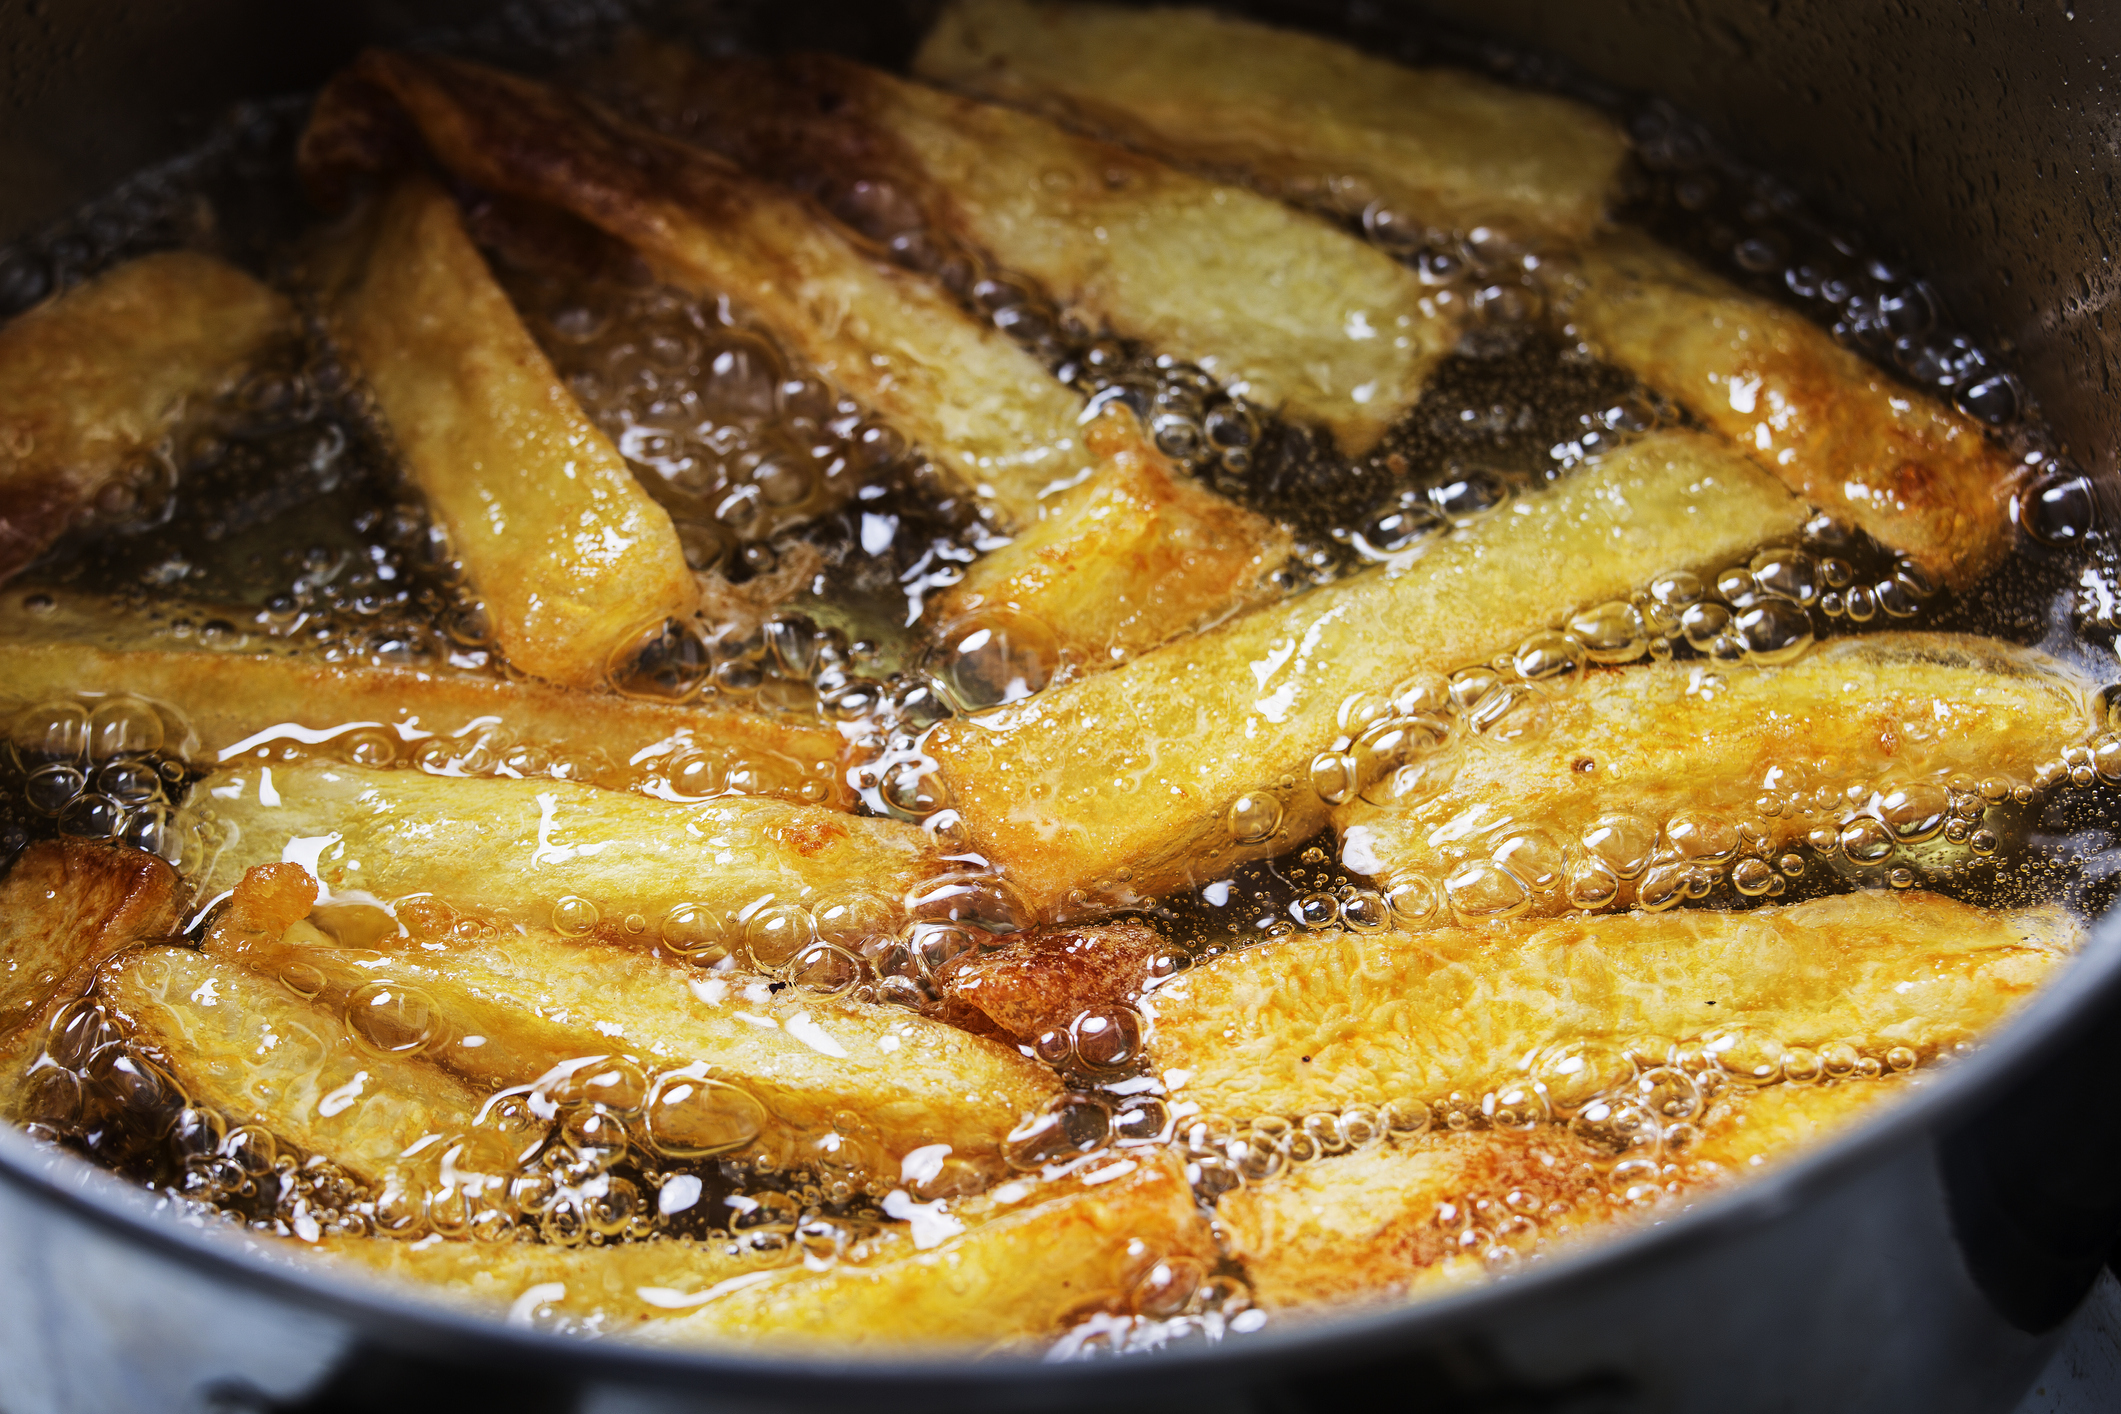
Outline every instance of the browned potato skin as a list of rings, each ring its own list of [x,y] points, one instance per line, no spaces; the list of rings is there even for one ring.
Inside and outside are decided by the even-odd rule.
[[[1298,199],[1329,199],[1353,216],[1374,196],[1401,217],[1460,232],[1485,223],[1523,235],[1580,240],[1601,222],[1628,145],[1608,117],[1574,101],[1522,91],[1449,68],[1411,69],[1323,37],[1270,27],[1203,8],[1134,8],[1028,0],[958,0],[946,6],[913,63],[917,73],[934,81],[1053,115],[1206,169],[1239,169],[1270,192]],[[1356,192],[1328,191],[1336,178]]]
[[[1507,1198],[1536,1213],[1543,1238],[1574,1244],[1670,1212],[1662,1203],[1641,1211],[1618,1207],[1603,1195],[1591,1162],[1603,1156],[1556,1126],[1528,1132],[1489,1131],[1429,1134],[1400,1147],[1383,1146],[1306,1165],[1292,1174],[1223,1196],[1217,1210],[1235,1257],[1243,1263],[1256,1301],[1271,1310],[1324,1302],[1396,1299],[1477,1281],[1484,1274],[1480,1252],[1459,1249],[1456,1228],[1437,1221],[1444,1203],[1467,1212],[1465,1228],[1492,1228],[1514,1211]],[[1898,1078],[1725,1090],[1701,1122],[1702,1136],[1660,1179],[1691,1202],[1745,1172],[1781,1161],[1910,1090],[1909,1082]]]
[[[21,853],[0,883],[0,1047],[31,1029],[57,1004],[81,995],[97,967],[110,955],[143,940],[169,936],[178,929],[178,876],[162,859],[137,851],[71,839],[34,842]]]
[[[1174,1156],[1160,1150],[1134,1152],[1120,1159],[1134,1170],[1092,1186],[1071,1178],[1033,1192],[1033,1207],[996,1213],[932,1249],[869,1265],[842,1264],[816,1275],[795,1267],[722,1296],[692,1314],[648,1326],[642,1333],[660,1342],[709,1342],[786,1347],[824,1346],[860,1350],[961,1346],[1013,1348],[1056,1335],[1070,1316],[1088,1304],[1120,1296],[1157,1261],[1182,1256],[1213,1264],[1217,1245]]]
[[[557,205],[634,247],[666,278],[691,290],[739,297],[797,354],[915,442],[1013,527],[1033,524],[1086,467],[1075,421],[1082,402],[1001,332],[974,320],[945,291],[860,249],[815,203],[740,171],[724,159],[620,121],[558,90],[476,65],[433,57],[370,51],[326,87],[300,148],[302,169],[329,204],[343,199],[349,177],[416,164],[423,146],[451,174],[492,192]]]
[[[1328,808],[1309,786],[1310,762],[1340,736],[1339,708],[1352,691],[1387,691],[1413,673],[1441,673],[1485,660],[1586,605],[1623,596],[1661,570],[1722,567],[1759,543],[1795,535],[1805,508],[1752,463],[1700,434],[1669,431],[1623,446],[1571,477],[1433,545],[1403,569],[1378,568],[1246,616],[970,721],[958,718],[939,727],[928,745],[981,854],[1001,864],[1028,902],[1060,921],[1173,889],[1245,858],[1278,852],[1324,824]],[[1257,843],[1232,842],[1226,823],[1232,804],[1249,791],[1277,797],[1284,829]]]
[[[1565,263],[1556,279],[1568,319],[1597,352],[1689,409],[1783,480],[1802,499],[1851,521],[1888,546],[1904,551],[1941,582],[1963,590],[1994,566],[2011,544],[2009,507],[2019,468],[1969,418],[1889,378],[1802,316],[1750,294],[1635,231],[1615,231],[1586,248],[1572,273]]]
[[[1364,455],[1417,398],[1435,364],[1457,339],[1465,306],[1453,295],[1429,291],[1412,270],[1359,239],[1242,187],[1212,182],[1111,144],[1072,134],[1044,118],[929,88],[831,55],[801,54],[765,61],[703,61],[678,45],[642,45],[622,57],[608,85],[620,103],[644,111],[654,126],[725,154],[750,170],[834,202],[860,182],[887,182],[897,201],[919,209],[927,232],[985,255],[996,269],[1028,277],[1080,321],[1197,364],[1262,407],[1329,428],[1343,455]]]
[[[153,947],[129,951],[109,962],[96,979],[95,994],[124,1025],[134,1046],[171,1073],[194,1105],[218,1112],[232,1124],[256,1122],[308,1154],[325,1156],[362,1181],[379,1184],[399,1168],[405,1153],[425,1138],[471,1130],[483,1096],[439,1067],[358,1044],[342,1013],[303,1000],[277,981],[183,947]]]
[[[103,485],[170,431],[184,411],[229,389],[256,355],[294,331],[292,311],[282,298],[233,266],[194,252],[163,252],[130,261],[17,317],[0,330],[0,583],[10,578],[50,546]]]
[[[1439,881],[1464,857],[1481,856],[1515,829],[1538,828],[1560,843],[1575,840],[1602,815],[1626,810],[1657,826],[1680,811],[1720,813],[1727,821],[1753,817],[1769,767],[1803,769],[1816,790],[1960,772],[2031,780],[2036,767],[2089,738],[2095,727],[2090,684],[2066,665],[2031,650],[1974,636],[1880,633],[1820,644],[1790,666],[1725,669],[1706,675],[1700,663],[1646,663],[1598,672],[1549,705],[1542,735],[1505,744],[1475,736],[1462,741],[1456,774],[1435,794],[1392,801],[1389,782],[1334,811],[1346,862],[1388,885],[1415,874]],[[1797,841],[1828,817],[1787,812],[1755,821],[1765,832],[1768,853]],[[1551,916],[1569,908],[1565,887],[1533,898],[1532,911]],[[1631,903],[1635,884],[1623,880],[1617,906]]]
[[[708,1076],[741,1086],[762,1103],[769,1120],[760,1140],[739,1155],[768,1153],[784,1165],[803,1164],[802,1141],[834,1129],[837,1116],[852,1110],[872,1131],[879,1150],[857,1165],[869,1180],[896,1180],[902,1155],[927,1144],[946,1143],[964,1158],[998,1162],[1002,1137],[1028,1112],[1041,1108],[1060,1088],[1050,1071],[1011,1048],[888,1005],[808,995],[799,990],[746,993],[743,978],[715,982],[694,969],[630,949],[528,929],[460,940],[403,906],[398,919],[412,931],[344,945],[309,921],[317,886],[297,864],[267,864],[248,871],[209,934],[205,951],[271,977],[302,978],[303,988],[341,1008],[363,986],[385,978],[419,995],[442,1019],[423,1055],[484,1091],[535,1082],[564,1062],[597,1055],[631,1054],[653,1073],[701,1065]],[[714,1141],[666,1126],[665,1136],[702,1148]],[[847,1054],[833,1058],[816,1049],[820,1036]]]
[[[1180,471],[1148,441],[1131,414],[1115,411],[1102,416],[1085,436],[1100,468],[1076,500],[969,566],[965,578],[931,603],[932,620],[944,628],[985,608],[1010,607],[1050,628],[1070,672],[1093,672],[1132,658],[1207,624],[1279,597],[1270,577],[1288,559],[1293,539],[1285,529],[1220,497]]]
[[[69,612],[75,597],[60,592],[57,613],[26,613],[19,593],[0,595],[0,713],[76,693],[136,695],[174,710],[191,728],[195,756],[226,763],[261,752],[273,761],[342,750],[331,738],[364,725],[384,728],[406,754],[427,737],[471,738],[490,730],[556,754],[593,763],[581,778],[612,788],[638,788],[655,762],[684,747],[726,752],[753,767],[760,794],[845,809],[854,799],[837,766],[845,745],[835,731],[797,719],[709,705],[669,706],[438,667],[422,669],[334,663],[276,650],[278,644],[247,639],[238,650],[211,649],[99,601],[84,615]],[[233,749],[281,725],[301,728],[322,742],[278,735],[242,752]]]
[[[552,926],[554,905],[568,894],[588,899],[598,910],[597,934],[615,942],[647,945],[658,941],[668,912],[681,904],[702,903],[725,931],[738,910],[765,896],[816,908],[830,902],[862,909],[887,931],[902,912],[905,892],[936,869],[926,833],[916,826],[756,796],[726,796],[688,805],[551,779],[451,778],[320,761],[278,766],[247,764],[227,768],[195,786],[185,810],[234,832],[199,884],[208,896],[232,887],[250,866],[280,861],[289,839],[339,836],[319,858],[320,879],[335,892],[366,890],[386,899],[427,892],[474,916],[540,929]]]
[[[943,996],[952,1006],[968,1009],[1016,1039],[1029,1042],[1048,1030],[1064,1030],[1087,1009],[1138,1003],[1146,985],[1158,972],[1159,960],[1175,959],[1176,953],[1160,934],[1143,924],[1129,922],[1074,929],[1049,929],[1022,935],[994,953],[966,953],[952,965],[940,988]]]
[[[518,669],[563,686],[589,690],[606,684],[612,657],[635,632],[692,614],[700,596],[669,516],[641,487],[615,448],[579,407],[516,313],[466,232],[454,202],[434,182],[415,176],[384,198],[367,239],[362,272],[336,300],[337,332],[375,396],[378,410],[483,601],[500,648]]]
[[[2058,907],[1993,913],[1926,893],[1864,892],[1739,913],[1686,910],[1402,933],[1297,937],[1232,954],[1189,971],[1150,997],[1148,1058],[1178,1098],[1235,1118],[1290,1116],[1395,1097],[1429,1100],[1456,1090],[1473,1096],[1524,1074],[1530,1055],[1543,1046],[1575,1038],[1653,1036],[1680,1042],[1732,1023],[1755,1026],[1788,1046],[1907,1046],[1927,1058],[1981,1034],[2044,982],[2075,948],[2080,928]]]

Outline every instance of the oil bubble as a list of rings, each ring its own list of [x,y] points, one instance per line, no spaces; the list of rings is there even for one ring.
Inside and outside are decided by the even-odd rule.
[[[24,768],[33,771],[41,765],[60,763],[78,765],[88,760],[89,716],[85,709],[73,702],[55,701],[32,706],[18,714],[10,728],[10,740]]]
[[[1524,883],[1508,870],[1489,861],[1474,861],[1462,866],[1445,881],[1444,892],[1454,915],[1464,923],[1505,919],[1517,916],[1529,907],[1531,896]]]
[[[1763,599],[1742,610],[1731,623],[1733,629],[1744,646],[1749,660],[1762,665],[1786,664],[1801,656],[1814,642],[1814,632],[1810,615],[1802,608],[1781,599]]]
[[[429,1048],[442,1032],[442,1019],[438,1007],[423,993],[386,979],[376,979],[362,985],[347,1000],[347,1023],[357,1036],[380,1052],[411,1056]]]
[[[781,968],[818,940],[817,923],[810,911],[798,903],[773,903],[752,913],[744,923],[745,946],[753,966],[768,971]]]
[[[766,1126],[767,1110],[749,1091],[730,1083],[706,1077],[699,1066],[658,1075],[647,1097],[643,1124],[647,1140],[657,1152],[670,1159],[701,1158],[737,1150],[755,1140]]]
[[[1586,611],[1572,618],[1567,624],[1569,635],[1581,644],[1590,661],[1603,664],[1627,663],[1640,658],[1647,649],[1648,634],[1638,610],[1626,601],[1613,601]]]
[[[1240,844],[1258,844],[1271,839],[1281,830],[1283,811],[1280,801],[1271,794],[1257,792],[1239,796],[1230,807],[1225,821],[1231,839]]]
[[[860,980],[861,970],[859,959],[846,950],[829,943],[820,943],[804,949],[793,958],[787,970],[788,980],[793,985],[824,996],[839,996],[850,990]]]
[[[1933,838],[1944,829],[1951,812],[1951,797],[1946,787],[1931,781],[1898,786],[1878,803],[1879,816],[1890,829],[1895,839],[1903,844],[1919,843]]]
[[[582,937],[588,935],[600,922],[600,914],[596,905],[588,899],[574,895],[566,895],[556,901],[553,908],[552,921],[555,930],[567,937]]]
[[[930,662],[930,672],[940,692],[958,712],[975,713],[1024,699],[1046,687],[1059,667],[1059,646],[1050,629],[1031,616],[1004,609],[976,611],[944,628]]]
[[[644,625],[625,636],[610,657],[607,674],[613,689],[625,696],[648,701],[682,703],[694,697],[707,679],[712,666],[710,650],[694,623],[667,617]]]
[[[672,907],[661,922],[659,935],[664,945],[694,961],[715,962],[727,955],[727,946],[721,921],[715,910],[703,903],[685,902]],[[637,915],[628,915],[624,925],[627,931],[633,933],[646,932],[646,920]]]
[[[89,756],[94,760],[104,761],[124,756],[140,755],[160,750],[164,744],[165,730],[161,714],[150,704],[136,697],[117,697],[99,704],[89,716],[88,733]]]
[[[1566,1116],[1634,1079],[1636,1065],[1625,1049],[1604,1040],[1571,1041],[1547,1048],[1534,1060],[1532,1072],[1553,1107]]]
[[[1647,869],[1657,846],[1657,829],[1639,817],[1623,814],[1601,816],[1581,836],[1583,847],[1601,860],[1622,880],[1635,880]]]
[[[1710,1033],[1702,1041],[1700,1053],[1724,1074],[1745,1084],[1757,1086],[1771,1084],[1781,1079],[1784,1048],[1781,1042],[1754,1028],[1740,1025],[1720,1028]]]
[[[1085,1012],[1076,1018],[1071,1027],[1076,1055],[1084,1065],[1094,1070],[1119,1071],[1132,1066],[1141,1056],[1142,1024],[1139,1014],[1126,1006],[1114,1006]]]

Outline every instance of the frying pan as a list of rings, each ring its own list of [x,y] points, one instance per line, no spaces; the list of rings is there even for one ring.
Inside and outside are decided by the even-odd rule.
[[[1215,1410],[1238,1414],[1382,1408],[1493,1411],[2006,1410],[2026,1388],[2098,1272],[2121,1219],[2121,918],[2109,918],[2068,972],[1976,1053],[1881,1120],[1667,1222],[1490,1286],[1399,1311],[1280,1323],[1220,1345],[1063,1366],[1016,1360],[851,1363],[644,1350],[523,1330],[258,1256],[228,1233],[182,1222],[148,1194],[0,1127],[0,1407],[6,1414],[481,1409],[518,1411],[861,1410]],[[1926,274],[1960,324],[2002,351],[2091,482],[2084,503],[2104,503],[2121,431],[2117,337],[2107,310],[2121,276],[2121,101],[2107,68],[2121,48],[2121,15],[2064,0],[1985,5],[1847,0],[1613,0],[1564,7],[1535,0],[1360,0],[1347,7],[1289,2],[1247,8],[1389,50],[1442,24],[1478,59],[1483,37],[1531,58],[1526,70],[1622,95],[1661,94],[1739,158],[1791,181],[1811,206]],[[611,0],[506,7],[469,1],[288,5],[252,0],[5,0],[0,17],[8,70],[0,122],[0,242],[34,230],[124,176],[209,136],[233,102],[310,89],[361,45],[455,32],[502,61],[532,63],[554,28],[614,23]],[[792,1],[751,9],[693,0],[664,7],[666,21],[759,44],[833,47],[888,62],[920,31],[920,6]],[[50,274],[33,262],[0,261],[0,308],[36,298]],[[2060,623],[2068,600],[2035,573],[2018,614]]]

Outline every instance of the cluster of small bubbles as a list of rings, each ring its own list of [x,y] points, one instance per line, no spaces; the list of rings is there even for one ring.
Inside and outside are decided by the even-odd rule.
[[[1058,1095],[1039,1110],[1027,1114],[1004,1138],[1001,1157],[1012,1171],[1053,1175],[1095,1165],[1108,1151],[1160,1145],[1171,1141],[1174,1121],[1168,1102],[1154,1094],[1122,1095],[1078,1088]]]
[[[564,278],[547,271],[509,270],[503,276],[531,328],[583,409],[610,438],[643,486],[669,511],[691,568],[739,579],[774,568],[773,536],[811,519],[904,459],[905,441],[788,354],[767,332],[741,321],[727,301],[662,286]]]
[[[1214,1270],[1192,1257],[1170,1256],[1148,1263],[1123,1289],[1090,1298],[1062,1318],[1063,1331],[1044,1358],[1055,1361],[1076,1361],[1116,1357],[1158,1350],[1180,1341],[1219,1341],[1228,1333],[1248,1333],[1265,1327],[1267,1315],[1253,1305],[1250,1288],[1238,1272]]]
[[[1843,342],[1895,369],[1911,384],[1947,401],[1986,427],[2012,430],[2030,409],[2019,380],[1964,334],[1950,330],[1936,289],[1889,259],[1869,253],[1849,234],[1828,229],[1806,211],[1788,186],[1729,160],[1699,126],[1658,101],[1637,112],[1631,125],[1643,174],[1637,208],[1628,214],[1753,288],[1794,304]]]
[[[168,710],[134,696],[54,698],[20,710],[8,725],[0,781],[23,808],[0,819],[0,845],[9,859],[34,836],[47,834],[128,845],[156,855],[183,869],[200,865],[207,844],[198,826],[181,815],[174,805],[191,777],[182,753],[190,728]]]

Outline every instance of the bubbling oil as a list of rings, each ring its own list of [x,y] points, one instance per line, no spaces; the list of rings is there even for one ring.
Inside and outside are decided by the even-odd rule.
[[[1232,847],[1280,846],[1135,912],[1170,944],[1151,983],[1265,939],[1506,920],[1553,901],[1571,910],[1746,908],[1858,887],[1926,888],[1992,905],[2055,897],[2090,915],[2112,902],[2121,719],[2030,772],[1859,779],[1777,767],[1744,813],[1608,814],[1569,839],[1521,829],[1474,841],[1446,869],[1377,886],[1328,834],[1298,838],[1287,800],[1414,802],[1444,787],[1464,742],[1536,736],[1546,703],[1597,673],[1644,660],[1692,663],[1702,681],[1799,659],[1822,641],[1888,626],[1980,631],[2038,644],[2105,680],[2121,608],[2121,559],[2100,527],[2103,494],[2036,419],[2018,379],[1950,322],[1934,287],[1807,214],[1786,186],[1726,159],[1685,119],[1654,101],[1626,115],[1637,147],[1625,218],[1831,328],[1837,338],[1982,423],[2028,470],[2018,555],[1987,584],[1955,598],[1906,560],[1829,517],[1710,576],[1672,571],[1594,607],[1557,604],[1549,627],[1494,659],[1349,699],[1337,741],[1296,782],[1260,781],[1224,809]],[[1547,1045],[1490,1092],[1380,1096],[1302,1115],[1205,1115],[1147,1070],[1143,1010],[1117,1001],[1087,1008],[1024,1045],[1066,1088],[1006,1134],[998,1164],[958,1159],[902,1174],[857,1113],[790,1135],[741,1081],[625,1053],[580,1055],[486,1097],[470,1128],[426,1136],[390,1171],[366,1180],[242,1117],[205,1107],[92,995],[51,1016],[23,1107],[28,1129],[236,1223],[294,1239],[439,1237],[583,1247],[689,1237],[759,1270],[861,1259],[894,1218],[889,1192],[942,1204],[1002,1184],[1096,1173],[1129,1150],[1175,1150],[1202,1205],[1336,1156],[1466,1132],[1565,1133],[1591,1155],[1583,1182],[1608,1214],[1655,1214],[1687,1199],[1681,1168],[1719,1094],[1748,1087],[1866,1085],[1950,1059],[1841,1042],[1805,1049],[1749,1028]],[[722,702],[834,727],[851,748],[844,775],[866,813],[922,824],[945,864],[888,919],[843,900],[762,898],[725,915],[684,903],[654,918],[559,894],[539,922],[566,939],[619,930],[707,985],[946,1016],[942,986],[960,959],[1001,950],[1040,922],[974,847],[924,740],[935,725],[1066,681],[1050,628],[1019,616],[935,626],[926,605],[1005,538],[914,446],[794,358],[735,301],[664,287],[610,248],[473,197],[472,226],[539,345],[672,522],[710,603],[698,623],[655,625],[614,656],[612,687],[656,702]],[[1036,285],[953,242],[874,180],[824,194],[827,206],[889,258],[932,278],[1096,405],[1123,404],[1189,475],[1293,530],[1286,594],[1401,558],[1511,506],[1609,447],[1688,417],[1550,326],[1538,287],[1541,252],[1493,231],[1432,231],[1347,180],[1325,176],[1275,193],[1336,219],[1475,312],[1464,337],[1403,421],[1359,460],[1155,349],[1083,324]],[[217,406],[197,410],[26,577],[46,597],[118,596],[180,638],[297,650],[323,660],[510,674],[443,535],[399,477],[356,384],[315,325]],[[17,713],[0,766],[0,861],[45,836],[124,843],[196,874],[215,845],[178,808],[206,768],[168,707],[123,696],[52,698]],[[297,111],[253,109],[191,158],[0,255],[0,303],[15,310],[130,253],[213,241],[259,268],[278,269],[303,218],[286,176]],[[620,783],[602,763],[491,731],[419,745],[350,732],[328,749],[364,767],[604,781],[690,803],[760,790],[759,762],[685,749]],[[1241,1266],[1172,1257],[1077,1312],[1055,1354],[1080,1359],[1258,1328]],[[1526,1193],[1465,1192],[1434,1215],[1453,1248],[1499,1276],[1557,1251],[1583,1213]],[[348,1033],[379,1056],[422,1057],[441,1046],[447,1018],[384,970],[349,999]],[[493,923],[415,898],[385,912],[436,943],[502,936]],[[1423,53],[1567,89],[1562,71],[1425,33]],[[1374,49],[1405,53],[1410,40],[1381,15],[1349,21]],[[301,1000],[325,993],[299,962],[280,979]]]

